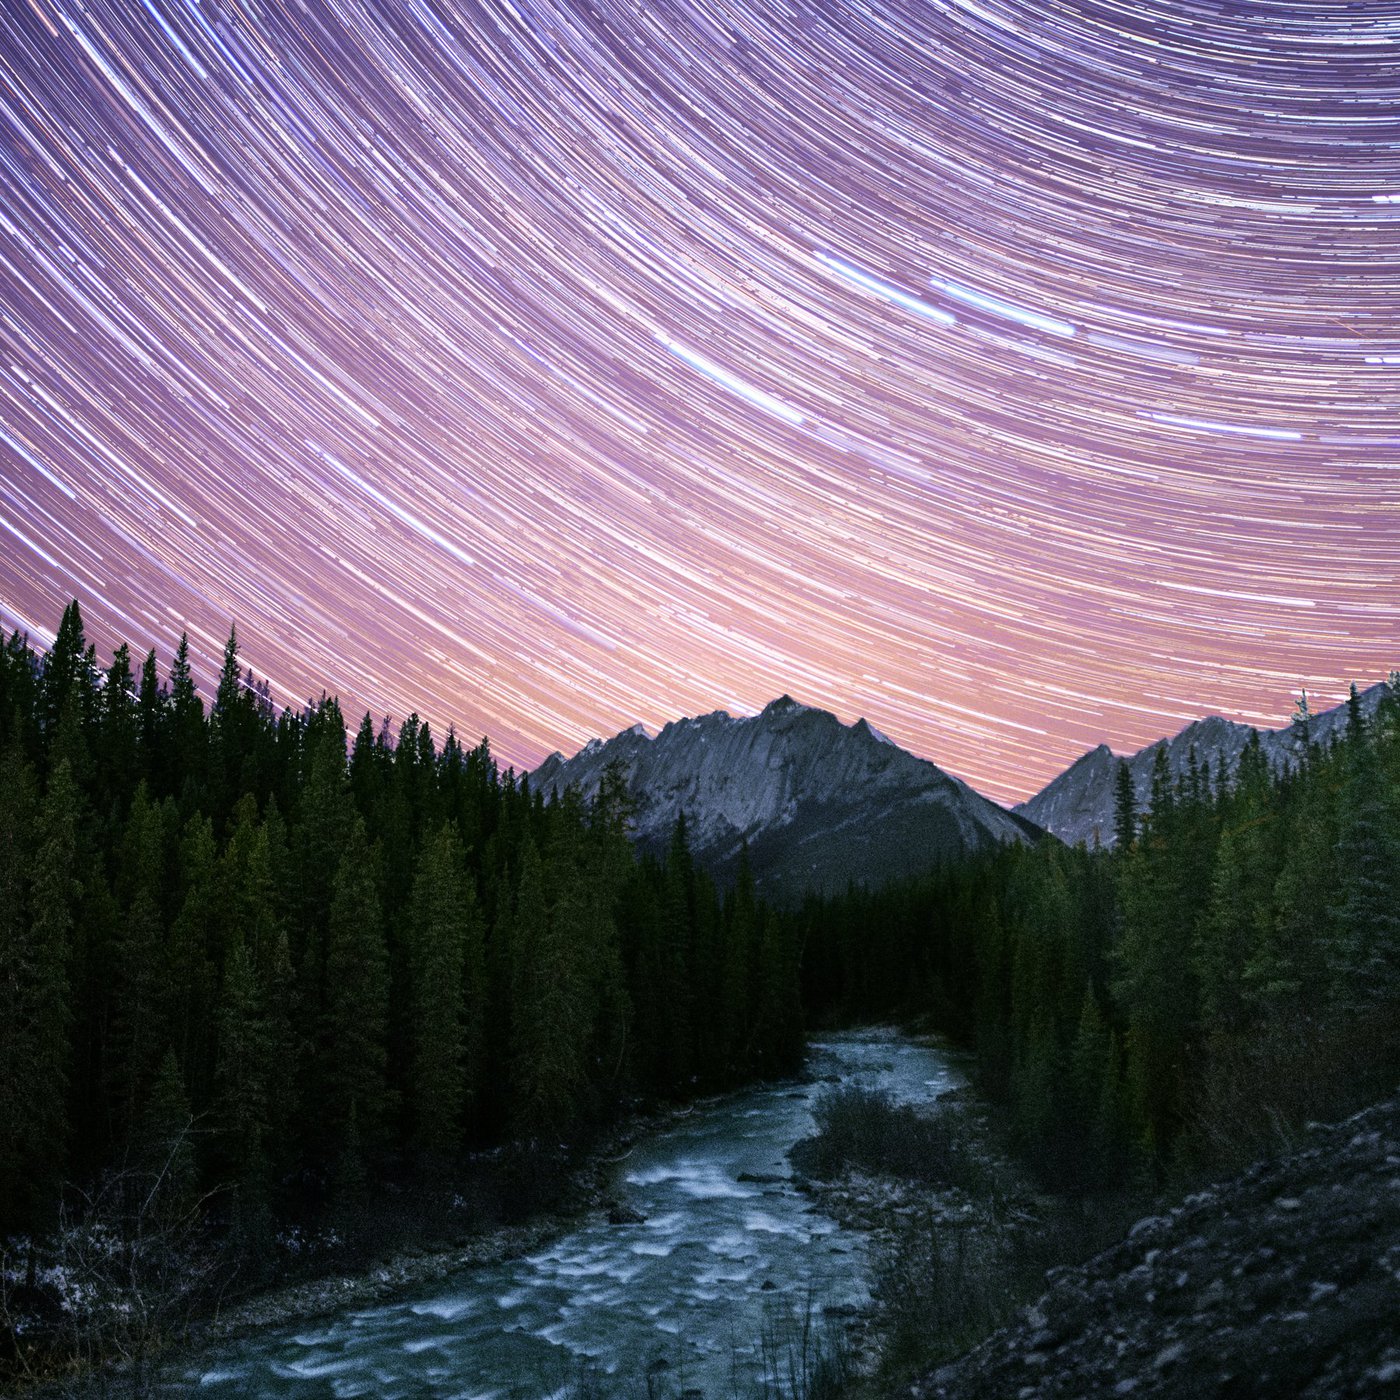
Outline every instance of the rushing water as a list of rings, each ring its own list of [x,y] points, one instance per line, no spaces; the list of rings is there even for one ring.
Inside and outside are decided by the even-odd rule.
[[[595,1219],[525,1258],[473,1269],[426,1292],[284,1330],[264,1332],[206,1360],[188,1379],[210,1395],[290,1397],[448,1397],[532,1400],[561,1393],[587,1373],[602,1378],[602,1392],[747,1398],[760,1388],[765,1337],[794,1347],[803,1316],[820,1317],[868,1302],[870,1262],[867,1238],[837,1225],[790,1184],[787,1151],[813,1129],[812,1102],[833,1081],[877,1088],[904,1102],[930,1101],[958,1081],[941,1053],[886,1032],[869,1031],[828,1037],[809,1046],[810,1084],[769,1086],[701,1105],[678,1124],[638,1145],[616,1168],[615,1195],[645,1218],[641,1224],[615,1225]]]

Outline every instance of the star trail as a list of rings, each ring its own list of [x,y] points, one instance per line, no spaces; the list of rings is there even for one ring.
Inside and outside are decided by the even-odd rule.
[[[267,0],[0,0],[0,620],[42,642],[75,596],[98,643],[169,652],[186,626],[207,684],[231,622],[280,704],[338,691],[350,716],[418,713],[524,768],[593,736],[721,707],[749,713],[783,691],[876,727],[1002,800],[1022,798],[1100,739],[1131,749],[1207,711],[1278,725],[1302,685],[1322,704],[1400,664],[1400,4],[1381,0],[539,0]]]

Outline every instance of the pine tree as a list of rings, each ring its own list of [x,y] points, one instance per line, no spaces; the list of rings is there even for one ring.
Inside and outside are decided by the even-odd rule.
[[[170,705],[167,791],[178,799],[187,816],[202,801],[206,770],[207,731],[205,726],[203,705],[198,695],[191,668],[187,633],[182,633],[171,667],[169,688]]]
[[[1136,806],[1131,771],[1126,760],[1118,759],[1115,773],[1115,849],[1126,853],[1132,846],[1137,833]]]
[[[1177,825],[1163,748],[1159,749],[1154,770],[1152,807],[1135,848],[1120,869],[1121,935],[1113,957],[1112,994],[1129,1028],[1129,1062],[1135,1072],[1131,1082],[1135,1111],[1143,1115],[1151,1131],[1140,1140],[1164,1144],[1177,1130],[1185,1049],[1196,1028],[1198,997],[1190,945],[1196,905],[1190,886],[1197,874],[1180,864],[1172,839]]]
[[[158,677],[156,653],[152,648],[147,654],[142,665],[137,704],[137,734],[139,761],[139,777],[155,788],[163,782],[169,765],[166,750],[167,733],[169,725],[168,696]]]
[[[97,769],[99,778],[101,809],[104,815],[115,808],[114,816],[124,815],[125,800],[138,781],[138,715],[132,692],[133,686],[129,648],[124,642],[116,650],[101,693]]]
[[[1108,1057],[1107,1053],[1111,1033],[1105,1021],[1092,988],[1086,986],[1079,1020],[1070,1054],[1070,1082],[1073,1117],[1082,1131],[1091,1134],[1103,1095],[1102,1081]]]
[[[231,628],[224,652],[221,671],[210,716],[209,735],[211,777],[215,812],[220,817],[248,787],[249,770],[253,764],[257,717],[253,695],[244,684],[239,665],[239,650],[236,628]]]
[[[112,1026],[107,1042],[106,1075],[119,1140],[135,1127],[137,1112],[158,1066],[165,1029],[160,1016],[164,988],[163,931],[160,910],[150,889],[139,887],[121,922],[116,956],[117,979],[113,992]]]
[[[198,1180],[194,1146],[194,1119],[179,1063],[173,1050],[167,1050],[160,1062],[139,1119],[133,1131],[133,1149],[151,1184],[145,1192],[154,1224],[164,1230],[174,1230],[190,1222],[198,1207]]]
[[[0,1236],[11,1226],[31,1224],[54,1203],[68,1135],[65,1106],[69,1069],[68,1033],[70,1018],[68,971],[77,887],[74,871],[78,799],[66,763],[51,774],[48,793],[40,804],[33,770],[13,743],[0,763]]]
[[[1258,945],[1262,928],[1270,925],[1272,912],[1268,900],[1270,871],[1261,868],[1256,841],[1250,841],[1248,831],[1236,829],[1224,832],[1219,845],[1209,904],[1197,932],[1195,957],[1203,1020],[1213,1032],[1240,1030],[1245,1020],[1244,968],[1251,950]]]
[[[268,949],[268,974],[259,975],[251,944],[236,941],[229,954],[222,981],[218,1014],[218,1053],[216,1077],[218,1122],[233,1194],[230,1212],[230,1238],[243,1272],[255,1280],[265,1279],[272,1272],[275,1228],[272,1206],[273,1161],[287,1158],[286,1139],[295,1107],[287,1102],[287,1071],[295,1050],[289,1031],[283,988],[277,985],[278,950]],[[285,935],[280,938],[281,955],[285,958]]]
[[[529,1135],[546,1136],[566,1130],[579,1111],[581,1094],[586,1081],[586,1049],[591,1023],[581,953],[588,937],[586,906],[576,886],[559,889],[552,912],[547,903],[544,868],[533,841],[528,836],[523,847],[514,921],[515,955],[512,1067],[517,1124]],[[563,859],[555,870],[566,879],[573,873]]]
[[[324,1005],[318,1051],[319,1078],[329,1142],[344,1146],[353,1108],[358,1134],[366,1151],[374,1154],[382,1146],[391,1108],[385,1077],[389,994],[389,970],[380,903],[374,880],[374,861],[359,817],[351,825],[350,836],[336,870],[326,936]]]
[[[39,754],[38,711],[38,671],[33,653],[28,644],[28,637],[17,629],[6,640],[0,627],[0,639],[5,641],[0,648],[0,752],[12,744],[17,744],[28,761],[37,761]]]
[[[1356,684],[1352,682],[1349,687],[1347,706],[1347,741],[1354,746],[1361,742],[1365,734],[1365,723]]]
[[[444,822],[420,853],[410,916],[409,960],[411,1048],[409,1096],[412,1138],[419,1151],[430,1159],[447,1160],[459,1149],[468,1092],[480,1079],[479,1029],[482,1019],[482,935],[473,892],[465,872],[464,854],[453,826]]]
[[[177,911],[172,921],[165,951],[168,973],[161,988],[161,1015],[168,1039],[179,1060],[188,1088],[203,1101],[209,1087],[209,1075],[212,1069],[210,1033],[215,1007],[215,973],[225,959],[225,938],[232,912],[229,885],[221,868],[210,818],[196,814],[187,819],[180,833],[178,852],[179,882]]]
[[[1268,1020],[1292,1011],[1313,1015],[1323,1005],[1325,977],[1323,963],[1328,927],[1328,912],[1334,891],[1333,848],[1335,839],[1329,814],[1316,799],[1294,819],[1286,857],[1276,879],[1272,896],[1273,918],[1260,921],[1255,942],[1244,970],[1244,994],[1256,1013]]]
[[[74,706],[80,725],[91,715],[93,682],[88,663],[87,646],[79,604],[74,600],[65,608],[53,645],[43,659],[40,676],[40,726],[46,742],[50,742],[57,733],[61,717],[70,705]]]
[[[266,1199],[268,1166],[265,1148],[276,1065],[253,958],[248,947],[240,943],[231,950],[223,975],[218,1013],[218,1059],[216,1075],[220,1124],[233,1181],[246,1204]]]
[[[1309,762],[1312,750],[1312,716],[1306,690],[1303,690],[1295,703],[1294,712],[1291,719],[1291,735],[1301,763],[1305,765]]]
[[[1400,999],[1400,833],[1393,799],[1387,790],[1370,746],[1359,744],[1348,751],[1349,774],[1341,805],[1335,854],[1338,882],[1329,922],[1331,1001],[1339,1009],[1347,1012]]]

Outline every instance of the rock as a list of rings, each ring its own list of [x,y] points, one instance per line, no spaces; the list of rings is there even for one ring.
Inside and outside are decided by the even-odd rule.
[[[789,1183],[789,1178],[777,1173],[753,1173],[745,1171],[738,1174],[736,1181],[740,1183],[767,1185],[785,1185]]]
[[[1175,1342],[1159,1351],[1153,1361],[1153,1368],[1159,1371],[1168,1369],[1181,1359],[1185,1353],[1185,1345],[1180,1342]]]
[[[633,1208],[624,1204],[616,1203],[608,1210],[607,1217],[609,1224],[617,1226],[640,1224],[645,1223],[645,1216]]]

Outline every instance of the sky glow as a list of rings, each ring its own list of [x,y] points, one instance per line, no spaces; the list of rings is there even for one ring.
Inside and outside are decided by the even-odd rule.
[[[1276,726],[1302,686],[1322,705],[1400,665],[1400,9],[1388,0],[832,0],[828,2],[323,0],[250,6],[227,0],[0,0],[0,622],[45,640],[74,595],[105,658],[118,639],[168,657],[188,624],[206,690],[230,622],[281,704],[339,691],[350,716],[419,713],[525,768],[596,735],[714,709],[755,710],[783,691],[877,729],[1003,800],[1022,799],[1100,739],[1130,750],[1209,710]]]

